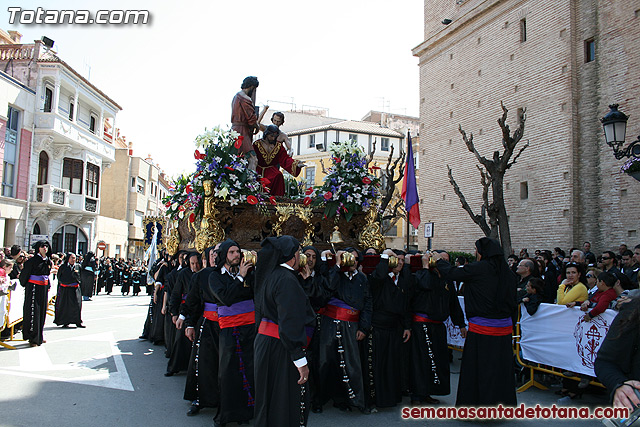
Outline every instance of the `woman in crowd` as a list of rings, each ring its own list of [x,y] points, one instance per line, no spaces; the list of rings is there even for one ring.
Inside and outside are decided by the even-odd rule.
[[[58,271],[58,283],[54,323],[67,329],[70,324],[74,324],[79,328],[86,327],[82,324],[81,315],[82,298],[79,285],[79,273],[76,267],[76,256],[72,253],[68,253],[65,257]]]
[[[582,265],[577,263],[569,262],[564,267],[562,275],[562,283],[559,285],[557,293],[557,304],[563,304],[572,307],[578,303],[582,303],[588,299],[588,292],[586,286],[582,283],[587,280]]]
[[[586,274],[586,285],[590,296],[594,294],[598,290],[597,285],[599,276],[603,271],[594,267],[588,267]]]
[[[88,252],[84,258],[82,263],[81,278],[81,285],[82,297],[83,301],[90,301],[94,290],[95,280],[95,274],[97,270],[97,264],[95,260],[93,252]]]

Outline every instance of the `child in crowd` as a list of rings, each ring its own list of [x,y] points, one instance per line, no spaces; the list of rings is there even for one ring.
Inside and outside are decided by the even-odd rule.
[[[580,307],[582,311],[588,311],[584,317],[586,321],[588,321],[604,312],[609,306],[611,302],[617,298],[617,294],[614,286],[618,279],[612,274],[607,272],[603,272],[598,275],[597,290],[588,300],[583,302]]]
[[[524,304],[527,311],[531,316],[535,314],[539,306],[543,301],[543,295],[544,281],[539,278],[531,278],[527,283],[525,288],[526,294],[517,302]]]
[[[7,295],[9,289],[11,285],[9,275],[13,269],[14,261],[10,259],[2,259],[0,262],[0,296]]]

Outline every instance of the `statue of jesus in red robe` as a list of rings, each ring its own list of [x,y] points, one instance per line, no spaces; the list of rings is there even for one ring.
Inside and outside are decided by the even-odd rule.
[[[254,142],[253,146],[258,160],[257,171],[260,181],[265,189],[268,189],[270,195],[277,196],[283,196],[285,192],[284,181],[283,175],[279,168],[281,167],[292,175],[298,177],[305,163],[295,160],[289,156],[286,149],[278,139],[280,132],[277,126],[269,125],[263,133],[263,138]]]

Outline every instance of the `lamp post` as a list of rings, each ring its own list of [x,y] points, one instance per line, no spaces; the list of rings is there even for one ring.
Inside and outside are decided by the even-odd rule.
[[[617,160],[631,157],[640,159],[640,136],[625,148],[622,148],[625,142],[627,122],[629,117],[622,112],[618,111],[618,104],[609,105],[610,111],[600,120],[603,126],[607,145],[613,149],[614,155]]]

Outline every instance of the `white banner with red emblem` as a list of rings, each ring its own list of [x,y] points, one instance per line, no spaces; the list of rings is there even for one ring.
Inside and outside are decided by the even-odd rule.
[[[448,345],[459,347],[464,347],[465,340],[462,336],[458,327],[453,324],[450,317],[444,322],[447,330],[447,341]],[[458,298],[464,317],[465,324],[469,325],[466,317],[464,301],[464,297],[458,295]]]
[[[597,353],[617,313],[613,310],[608,310],[589,321],[584,320],[585,313],[576,307],[568,308],[563,305],[547,304],[541,304],[536,313],[532,317],[528,314],[524,306],[521,307],[521,335],[520,344],[522,351],[522,358],[525,360],[595,377],[593,369]]]

